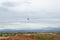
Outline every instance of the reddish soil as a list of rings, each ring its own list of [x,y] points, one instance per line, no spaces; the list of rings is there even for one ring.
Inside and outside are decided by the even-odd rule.
[[[18,34],[18,35],[7,37],[0,37],[0,40],[38,40],[35,34]],[[60,40],[60,35],[56,34],[57,35],[51,34],[41,34],[38,36],[42,36],[40,35],[44,36],[48,36],[50,38],[51,37],[55,39],[53,40]]]
[[[49,38],[53,38],[55,40],[60,40],[60,34],[56,34],[52,33],[54,34],[51,34],[47,33],[49,34],[44,33],[39,35],[46,36]]]
[[[4,38],[0,38],[0,40],[38,40],[35,35],[15,35],[17,36],[13,36],[6,38],[2,37]]]
[[[55,35],[54,38],[56,40],[60,40],[60,35]]]

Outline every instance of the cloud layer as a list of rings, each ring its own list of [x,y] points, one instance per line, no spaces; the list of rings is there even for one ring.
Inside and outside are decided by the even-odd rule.
[[[0,29],[26,29],[30,28],[31,29],[41,29],[47,27],[60,27],[60,4],[59,0],[0,0]],[[26,22],[28,22],[27,18],[30,18],[29,23]]]

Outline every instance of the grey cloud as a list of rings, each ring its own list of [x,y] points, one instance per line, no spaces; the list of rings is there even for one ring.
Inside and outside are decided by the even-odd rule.
[[[11,2],[5,2],[1,4],[3,5],[2,7],[0,7],[0,26],[4,27],[4,25],[14,25],[12,23],[17,23],[18,21],[19,23],[27,23],[27,18],[30,18],[29,23],[40,23],[41,24],[42,23],[42,24],[47,24],[48,25],[49,24],[49,25],[52,25],[55,26],[55,25],[60,26],[60,12],[59,12],[60,10],[56,10],[57,8],[55,10],[52,10],[52,8],[51,7],[49,7],[49,10],[47,11],[47,9],[46,10],[42,9],[42,10],[32,11],[32,9],[28,11],[28,10],[25,10],[25,11],[15,12],[15,11],[12,11],[7,8],[7,7],[12,7],[15,6],[15,3],[11,3]],[[24,3],[26,3],[27,4],[27,6],[30,6],[28,4],[30,4],[31,2],[29,2],[26,0],[26,1],[24,1]],[[3,6],[5,6],[3,7]],[[23,3],[23,2],[22,2]],[[51,5],[50,5],[51,6]],[[53,7],[53,6],[52,6]],[[51,9],[50,8],[51,8]],[[7,28],[7,27],[6,28]]]
[[[0,7],[0,20],[4,22],[4,21],[20,21],[20,20],[24,20],[28,17],[33,21],[34,20],[39,21],[35,19],[42,19],[43,21],[47,21],[47,19],[50,19],[49,21],[52,20],[53,21],[52,19],[54,19],[54,18],[57,19],[57,18],[60,19],[59,13],[48,13],[48,12],[43,13],[43,12],[32,12],[32,13],[29,13],[29,14],[27,12],[20,12],[19,13],[9,10],[7,8]],[[40,22],[41,20],[39,20]],[[28,14],[28,15],[27,15]],[[46,19],[46,20],[45,19]]]
[[[60,21],[59,20],[60,18],[59,18],[60,16],[59,15],[60,13],[59,12],[43,12],[43,11],[37,12],[37,11],[36,12],[15,12],[3,7],[0,7],[0,25],[9,25],[9,23],[12,23],[12,22],[15,23],[15,22],[25,23],[25,22],[28,22],[26,20],[27,17],[29,17],[30,19],[29,21],[30,23],[45,23],[45,24],[47,23],[47,24],[54,24],[54,25],[58,25],[59,26],[58,24],[60,24]],[[27,15],[27,14],[29,14]],[[28,16],[29,15],[29,16]],[[50,19],[50,20],[49,19]],[[55,20],[54,20],[55,19]],[[57,19],[57,20],[56,20]]]
[[[31,4],[32,4],[32,0],[25,0],[24,3]]]
[[[9,7],[17,6],[16,5],[16,3],[10,2],[5,2],[1,4],[4,6]]]

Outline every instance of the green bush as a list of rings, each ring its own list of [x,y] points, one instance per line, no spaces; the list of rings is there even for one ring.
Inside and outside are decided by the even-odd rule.
[[[54,40],[53,37],[44,36],[40,35],[37,36],[38,40]]]

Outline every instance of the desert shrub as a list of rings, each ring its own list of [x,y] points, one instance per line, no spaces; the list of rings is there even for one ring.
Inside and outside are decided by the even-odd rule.
[[[43,36],[44,35],[39,35],[37,36],[38,40],[54,40],[53,37]]]
[[[38,40],[46,40],[46,38],[42,36],[38,36]]]
[[[60,35],[60,32],[55,33],[58,34]]]

